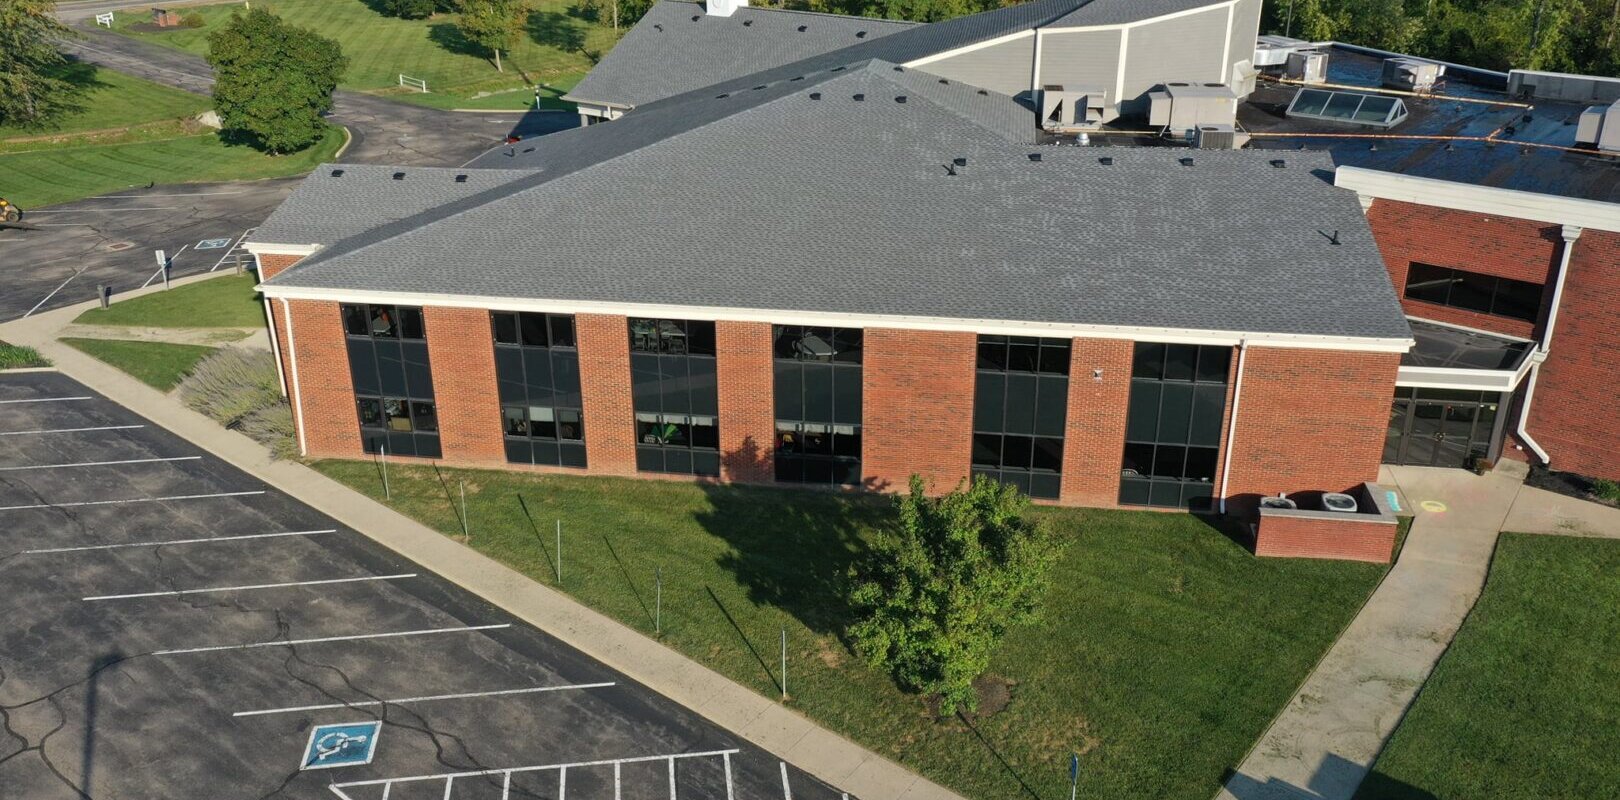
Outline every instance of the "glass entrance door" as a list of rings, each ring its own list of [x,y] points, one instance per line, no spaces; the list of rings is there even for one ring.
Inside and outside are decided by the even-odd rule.
[[[1386,462],[1405,465],[1466,468],[1471,459],[1488,457],[1496,432],[1496,423],[1502,395],[1469,391],[1408,389],[1402,388],[1392,406],[1384,456]]]

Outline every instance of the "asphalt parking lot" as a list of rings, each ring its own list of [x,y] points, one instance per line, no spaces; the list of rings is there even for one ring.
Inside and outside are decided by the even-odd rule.
[[[63,375],[47,372],[0,375],[0,586],[0,796],[24,798],[349,798],[355,800],[526,798],[691,798],[828,800],[842,794],[788,765],[215,458]]]

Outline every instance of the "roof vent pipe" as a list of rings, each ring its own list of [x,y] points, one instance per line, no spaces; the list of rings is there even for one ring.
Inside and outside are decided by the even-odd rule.
[[[730,17],[739,8],[748,7],[748,0],[706,0],[706,13],[711,16],[724,17]]]

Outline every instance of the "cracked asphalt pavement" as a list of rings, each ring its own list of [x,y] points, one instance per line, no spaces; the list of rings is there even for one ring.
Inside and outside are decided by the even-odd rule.
[[[433,798],[690,798],[835,800],[841,793],[450,584],[57,373],[0,374],[0,643],[0,795],[37,800],[100,798],[350,798],[354,800]],[[370,764],[302,770],[313,726],[374,721],[382,723]],[[344,784],[404,777],[422,780],[345,788]],[[546,766],[506,776],[503,769]]]

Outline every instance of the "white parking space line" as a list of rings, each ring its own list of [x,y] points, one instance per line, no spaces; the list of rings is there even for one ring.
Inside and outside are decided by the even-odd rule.
[[[373,634],[363,634],[290,640],[276,640],[243,644],[223,645],[153,651],[150,655],[157,656],[175,655],[272,647],[281,647],[319,643],[366,640],[489,630],[511,627],[509,623],[487,625],[415,630]]]
[[[727,800],[734,800],[734,795],[731,760],[731,753],[725,753],[723,756],[723,761],[726,789],[726,796]]]
[[[730,757],[739,753],[739,748],[723,750],[634,757],[531,766],[500,768],[453,773],[426,774],[403,777],[370,779],[331,784],[327,787],[343,800],[354,800],[345,790],[379,786],[383,789],[381,797],[386,799],[394,785],[402,784],[444,781],[448,789],[458,779],[502,775],[503,779],[503,800],[510,789],[510,777],[515,774],[557,770],[559,774],[559,800],[563,800],[563,793],[566,788],[566,774],[569,769],[636,764],[666,761],[672,766],[676,760],[722,757],[729,767]]]
[[[324,529],[320,530],[297,531],[167,540],[160,540],[110,544],[24,550],[20,554],[46,554],[91,551],[143,547],[152,547],[247,540],[281,537],[304,536],[335,533],[337,529]]]
[[[36,311],[70,283],[74,279],[84,272],[87,267],[82,267],[74,272],[59,285],[37,303],[27,312],[23,315],[24,319]]]
[[[370,576],[250,585],[211,587],[98,596],[89,596],[81,598],[85,602],[189,595],[195,594],[272,589],[396,580],[417,577],[416,572],[383,576]]]
[[[785,762],[779,762],[784,800],[792,800],[791,790],[787,768]]]
[[[207,494],[171,496],[152,498],[140,498],[113,500],[37,504],[10,506],[0,506],[0,511],[95,506],[208,499],[261,495],[265,494],[265,490],[245,491]]]
[[[261,716],[290,713],[388,705],[397,705],[450,700],[583,690],[613,687],[615,682],[594,683],[461,693],[359,702],[325,704],[234,712],[233,717]]]
[[[92,462],[81,462],[41,465],[8,466],[0,467],[0,471],[15,471],[107,466],[159,463],[200,460],[202,456],[186,456],[182,457],[158,457],[150,458]]]
[[[160,264],[151,276],[142,284],[141,288],[145,288],[162,275],[165,267],[165,264]],[[174,260],[190,246],[189,243],[183,246],[173,254],[166,256],[166,260],[169,266],[173,264]]]
[[[105,195],[87,199],[94,200],[163,197],[189,197],[235,195],[246,194],[246,191],[224,191],[222,192],[174,193],[127,195]]]
[[[61,397],[32,398],[26,399],[0,400],[0,404],[20,404],[50,402],[81,401],[95,399],[90,396],[65,396]]]
[[[135,429],[144,428],[143,424],[89,427],[58,429],[47,429],[20,431],[0,431],[0,436],[29,435],[43,435],[65,433],[92,432],[102,431]]]
[[[212,272],[216,271],[229,260],[234,256],[239,258],[240,254],[245,252],[244,245],[245,239],[256,231],[256,228],[249,228],[238,237],[235,242],[209,271]]]
[[[102,209],[72,209],[50,210],[41,210],[28,212],[29,216],[47,214],[65,214],[78,213],[91,210],[98,211],[139,211],[172,210],[177,207],[118,207],[120,208]]]

